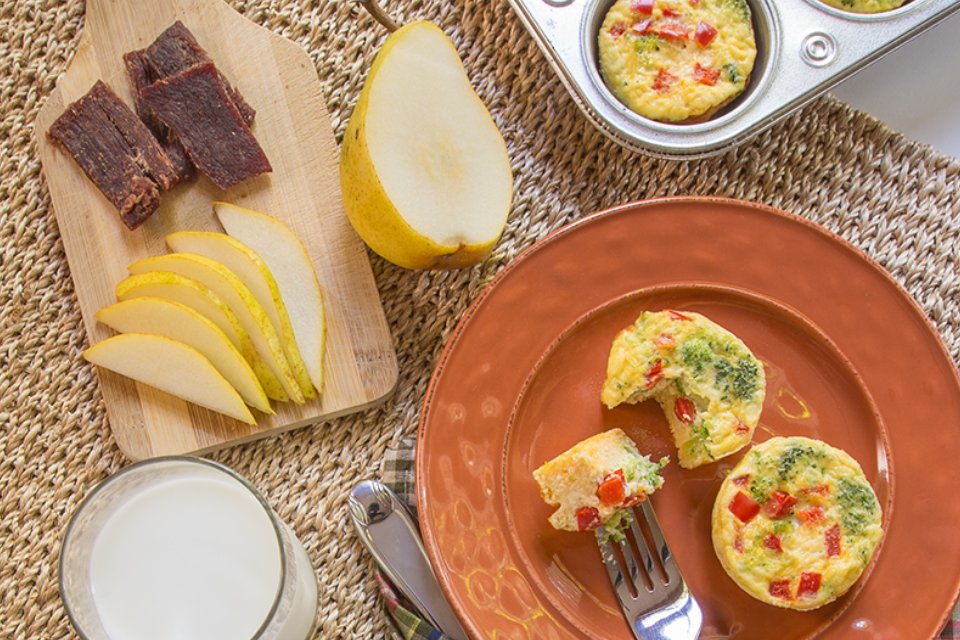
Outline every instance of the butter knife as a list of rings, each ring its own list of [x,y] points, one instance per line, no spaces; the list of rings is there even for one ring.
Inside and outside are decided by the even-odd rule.
[[[359,538],[387,576],[404,596],[418,609],[418,613],[435,628],[454,640],[469,640],[468,634],[464,631],[443,594],[430,564],[415,521],[405,505],[391,489],[379,481],[363,481],[355,487],[348,499],[349,510]]]

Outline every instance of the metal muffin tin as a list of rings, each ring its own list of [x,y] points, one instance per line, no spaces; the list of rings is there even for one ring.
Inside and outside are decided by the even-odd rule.
[[[622,146],[653,156],[671,159],[691,159],[715,155],[747,141],[872,62],[959,10],[960,0],[913,0],[897,9],[877,14],[859,14],[841,11],[816,0],[749,0],[758,51],[754,69],[745,92],[708,121],[694,124],[668,124],[644,118],[624,106],[607,88],[599,72],[597,38],[602,21],[614,0],[508,0],[514,8],[581,109],[598,128]],[[891,90],[896,90],[895,78],[891,81]]]

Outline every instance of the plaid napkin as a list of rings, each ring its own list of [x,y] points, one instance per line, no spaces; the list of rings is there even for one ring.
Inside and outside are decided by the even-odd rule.
[[[416,515],[415,473],[414,469],[416,440],[415,436],[407,436],[399,440],[396,446],[387,450],[381,471],[382,481],[393,489],[402,500],[410,507],[412,512]],[[412,613],[410,605],[405,605],[384,576],[378,574],[381,589],[391,621],[391,627],[396,634],[397,640],[435,640],[448,638]],[[960,640],[960,604],[958,604],[939,636],[939,640]]]
[[[385,575],[378,573],[377,578],[385,605],[388,627],[396,640],[449,640],[448,637],[417,616],[413,607],[397,590]],[[381,481],[393,490],[397,495],[410,509],[413,514],[417,516],[414,477],[414,468],[416,436],[408,436],[400,439],[395,447],[388,448],[381,470]]]

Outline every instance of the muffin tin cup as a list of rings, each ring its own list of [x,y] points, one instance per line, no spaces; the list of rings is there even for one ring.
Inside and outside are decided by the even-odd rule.
[[[615,0],[509,0],[584,114],[606,135],[625,147],[644,154],[667,159],[696,159],[721,153],[751,139],[877,59],[959,10],[960,0],[914,0],[896,9],[880,13],[862,14],[843,11],[816,0],[750,0],[758,56],[745,92],[705,122],[686,124],[658,122],[636,114],[619,101],[606,86],[599,72],[597,38],[605,14]]]

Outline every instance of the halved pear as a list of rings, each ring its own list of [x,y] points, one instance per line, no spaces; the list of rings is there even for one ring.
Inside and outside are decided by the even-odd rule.
[[[341,149],[340,168],[341,187],[348,218],[362,239],[378,254],[397,265],[413,269],[451,269],[474,265],[490,253],[504,230],[512,199],[512,174],[505,142],[484,104],[473,90],[454,46],[438,26],[421,20],[404,26],[387,37],[371,68],[346,131]]]
[[[161,335],[178,341],[196,350],[210,361],[217,370],[236,390],[247,404],[268,414],[274,414],[267,397],[250,366],[224,332],[211,321],[187,306],[161,298],[142,297],[119,302],[104,308],[94,315],[99,321],[120,333],[137,333]]]
[[[174,252],[199,254],[221,263],[234,273],[250,290],[263,307],[279,333],[284,352],[305,398],[315,398],[316,394],[298,347],[290,319],[275,278],[266,263],[247,245],[225,234],[210,232],[178,232],[166,236],[166,242]]]
[[[313,263],[305,247],[291,230],[274,218],[258,212],[217,201],[214,206],[217,217],[229,235],[249,247],[264,261],[275,278],[278,289],[287,311],[295,339],[310,379],[318,391],[323,390],[323,358],[325,346],[325,325],[322,295]]]
[[[255,424],[254,418],[238,393],[205,357],[193,348],[165,336],[129,333],[113,336],[102,341],[86,350],[83,355],[90,362],[178,397],[249,424]]]
[[[153,271],[141,274],[129,276],[116,286],[116,296],[120,301],[142,297],[153,297],[166,299],[188,306],[216,324],[240,351],[244,358],[250,365],[267,395],[271,399],[282,402],[288,401],[289,397],[280,381],[258,354],[250,337],[244,329],[236,315],[218,296],[207,287],[196,281],[176,273],[160,271]]]
[[[128,266],[130,273],[135,275],[155,271],[170,271],[192,279],[209,288],[235,313],[241,325],[249,335],[260,356],[280,381],[289,397],[299,404],[303,404],[304,399],[284,353],[278,334],[262,306],[236,275],[220,263],[200,255],[185,253],[174,253],[142,259]]]

